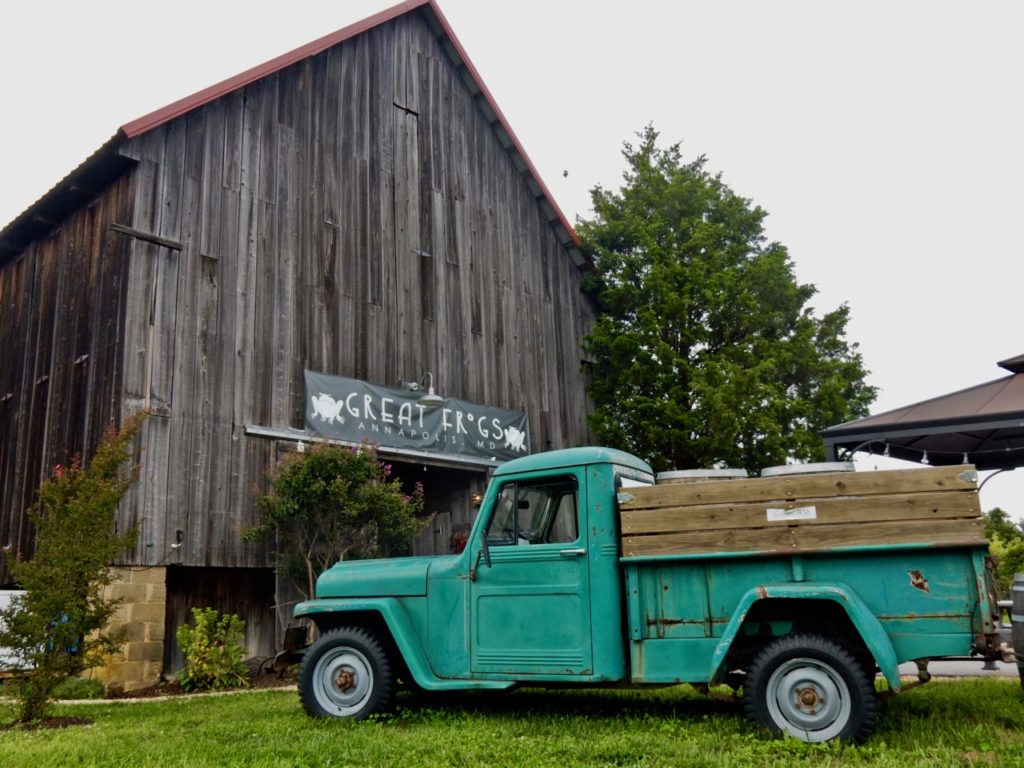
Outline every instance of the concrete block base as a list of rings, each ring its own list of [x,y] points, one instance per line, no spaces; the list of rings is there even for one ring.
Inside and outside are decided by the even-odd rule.
[[[162,673],[166,607],[166,567],[135,568],[129,567],[112,568],[113,582],[106,588],[104,596],[108,598],[120,598],[122,603],[107,628],[111,631],[123,631],[125,639],[120,653],[109,657],[105,665],[89,671],[86,676],[102,681],[108,693],[136,691],[157,684]]]

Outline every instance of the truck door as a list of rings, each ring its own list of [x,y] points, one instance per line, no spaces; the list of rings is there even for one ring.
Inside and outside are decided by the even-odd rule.
[[[472,671],[486,676],[559,675],[584,675],[592,673],[591,621],[586,531],[580,515],[586,508],[584,475],[564,471],[550,476],[508,481],[499,488],[486,533],[491,565],[480,564],[471,587]]]

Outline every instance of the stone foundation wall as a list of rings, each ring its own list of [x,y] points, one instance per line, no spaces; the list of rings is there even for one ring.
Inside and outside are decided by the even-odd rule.
[[[120,567],[112,569],[113,581],[105,590],[104,597],[122,600],[108,627],[113,631],[123,630],[126,636],[120,653],[109,658],[106,664],[87,673],[103,683],[108,692],[128,692],[148,687],[158,683],[162,672],[166,613],[166,567],[137,568]]]

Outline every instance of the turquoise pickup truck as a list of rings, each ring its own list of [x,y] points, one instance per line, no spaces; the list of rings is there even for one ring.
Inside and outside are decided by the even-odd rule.
[[[656,485],[650,465],[627,453],[605,448],[578,448],[538,454],[508,462],[494,472],[464,552],[456,555],[341,562],[320,575],[315,599],[297,605],[294,616],[315,623],[317,639],[303,652],[299,689],[302,703],[309,715],[361,719],[386,708],[401,685],[430,691],[573,685],[640,687],[688,683],[700,688],[723,684],[741,690],[746,713],[769,729],[807,741],[862,740],[874,730],[877,675],[892,693],[908,687],[896,668],[904,661],[917,661],[919,682],[928,680],[927,661],[941,657],[998,656],[997,608],[972,467],[840,473]]]

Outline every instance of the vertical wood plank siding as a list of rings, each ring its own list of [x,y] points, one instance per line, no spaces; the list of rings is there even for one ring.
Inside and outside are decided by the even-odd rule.
[[[27,542],[21,507],[29,501],[43,465],[64,459],[122,407],[153,409],[145,428],[143,473],[120,512],[120,525],[139,524],[139,544],[125,564],[259,567],[271,564],[267,546],[242,542],[241,533],[257,521],[252,490],[263,485],[274,455],[271,441],[244,435],[246,423],[282,429],[303,424],[305,367],[391,385],[431,372],[441,394],[529,413],[535,451],[588,441],[580,342],[593,317],[574,266],[497,136],[419,12],[393,20],[127,141],[121,151],[139,162],[136,170],[63,225],[54,241],[40,242],[0,272],[1,326],[13,364],[0,369],[0,410],[0,466],[26,469],[3,474],[3,541]],[[108,231],[114,219],[182,244],[180,251]],[[84,379],[76,377],[76,358],[89,353]],[[120,338],[111,315],[128,317]],[[184,546],[171,549],[180,530]]]
[[[121,385],[124,356],[123,332],[126,313],[126,291],[131,239],[111,229],[111,224],[131,221],[133,180],[130,173],[111,184],[96,200],[72,214],[50,235],[31,243],[17,259],[0,266],[0,459],[0,584],[10,583],[9,558],[32,553],[32,530],[26,511],[35,501],[40,480],[57,464],[67,465],[78,454],[90,454],[106,427],[117,423],[122,405]]]

